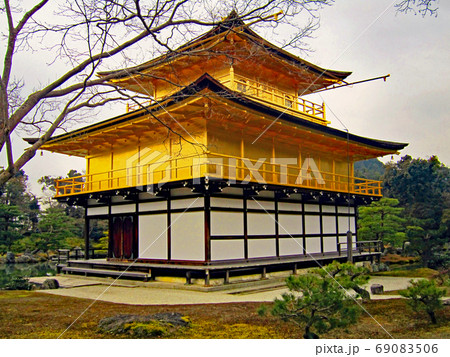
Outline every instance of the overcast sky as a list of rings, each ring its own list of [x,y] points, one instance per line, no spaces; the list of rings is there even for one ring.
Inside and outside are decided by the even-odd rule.
[[[408,147],[402,151],[401,156],[408,154],[414,157],[427,158],[435,153],[445,165],[450,163],[449,127],[447,120],[450,110],[449,90],[450,66],[450,1],[440,1],[438,18],[396,14],[393,0],[337,0],[336,4],[321,11],[321,27],[308,42],[314,52],[301,55],[305,59],[322,67],[353,72],[348,81],[356,81],[388,74],[392,75],[386,82],[376,81],[321,93],[322,99],[316,95],[305,97],[317,102],[324,100],[327,105],[327,118],[335,128],[344,129],[343,124],[352,133],[379,139],[410,143]],[[44,175],[64,175],[71,169],[85,170],[85,163],[83,159],[45,152],[31,160],[24,168],[30,179],[30,187],[34,193],[39,194],[38,178]],[[19,156],[26,145],[15,135],[15,157]],[[23,66],[24,73],[37,70],[30,63],[18,62],[16,66]],[[0,158],[0,166],[5,165],[5,157],[3,152]],[[106,119],[105,113],[99,115],[98,120]]]

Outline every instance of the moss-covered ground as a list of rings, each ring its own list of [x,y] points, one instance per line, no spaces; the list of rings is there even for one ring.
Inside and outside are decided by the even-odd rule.
[[[164,306],[143,306],[119,304],[98,301],[92,304],[92,300],[67,297],[27,291],[0,291],[0,338],[56,338],[63,334],[62,338],[111,338],[112,336],[99,332],[97,328],[98,323],[102,318],[119,314],[152,314],[160,312],[179,312],[189,317],[192,326],[188,328],[182,328],[164,337],[170,338],[301,338],[303,332],[296,324],[283,322],[272,316],[258,316],[257,311],[260,303],[241,303]],[[427,316],[413,313],[401,299],[380,301],[371,301],[363,305],[373,318],[363,311],[357,325],[350,327],[346,330],[334,330],[320,337],[329,338],[389,338],[388,334],[380,327],[378,323],[395,338],[450,338],[450,306],[438,315],[438,324],[434,326],[429,323]]]

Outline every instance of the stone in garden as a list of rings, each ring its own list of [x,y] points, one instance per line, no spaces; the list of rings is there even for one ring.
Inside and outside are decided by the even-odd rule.
[[[59,282],[55,279],[46,279],[43,283],[41,289],[58,289],[59,287]]]
[[[37,262],[33,257],[29,255],[24,254],[22,255],[17,257],[16,259],[16,263],[19,264],[26,264],[35,263]]]
[[[363,263],[363,267],[368,269],[371,273],[373,271],[372,268],[372,264],[368,261],[364,261]]]
[[[162,337],[182,327],[188,327],[190,324],[189,318],[179,313],[158,313],[151,315],[125,315],[123,314],[105,318],[100,321],[98,327],[101,332],[108,333],[115,335],[122,334],[128,335],[135,338],[141,338]]]
[[[370,286],[371,292],[371,293],[375,295],[379,294],[383,294],[384,293],[384,289],[383,285],[379,284],[373,284]]]
[[[14,253],[10,252],[7,252],[6,257],[6,264],[14,264],[15,262],[15,257]]]

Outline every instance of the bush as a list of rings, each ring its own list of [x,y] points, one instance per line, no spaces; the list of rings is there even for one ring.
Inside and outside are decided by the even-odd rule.
[[[417,281],[410,280],[412,285],[404,291],[399,291],[400,294],[408,299],[407,303],[414,311],[418,312],[425,311],[430,317],[432,324],[436,324],[437,322],[435,312],[438,310],[443,308],[443,304],[441,298],[445,295],[445,291],[438,288],[434,280],[428,280],[422,279]]]
[[[336,280],[339,285],[345,289],[351,289],[357,293],[356,297],[360,297],[364,300],[370,300],[370,293],[361,287],[369,282],[369,269],[362,267],[357,267],[353,264],[349,263],[340,263],[334,260],[334,262],[322,268],[313,270],[314,272],[323,277],[328,276]]]
[[[357,321],[359,311],[353,302],[335,280],[326,275],[322,276],[313,271],[306,275],[288,277],[286,281],[289,292],[283,294],[281,299],[275,299],[273,308],[271,312],[274,316],[278,316],[285,321],[290,320],[305,328],[304,338],[318,338],[318,335],[311,330],[313,329],[319,333],[323,333],[332,329],[339,327],[344,327]],[[261,315],[265,313],[265,307],[261,307],[258,311]]]
[[[33,286],[28,280],[27,278],[20,277],[16,277],[12,279],[9,282],[4,285],[4,289],[7,290],[31,290]]]

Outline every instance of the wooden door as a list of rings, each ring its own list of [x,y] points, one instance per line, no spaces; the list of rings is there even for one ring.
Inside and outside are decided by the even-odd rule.
[[[121,217],[114,217],[113,220],[113,225],[112,240],[113,248],[112,250],[113,256],[111,257],[116,258],[121,258],[122,254],[122,228],[123,224],[122,219]]]
[[[133,255],[134,227],[133,217],[129,216],[124,218],[123,223],[123,258],[128,259],[132,258]]]
[[[111,258],[122,259],[129,259],[134,258],[134,252],[138,251],[135,246],[137,243],[135,237],[134,220],[134,216],[117,216],[113,217],[111,237],[110,244],[113,246],[109,250],[111,253]]]

